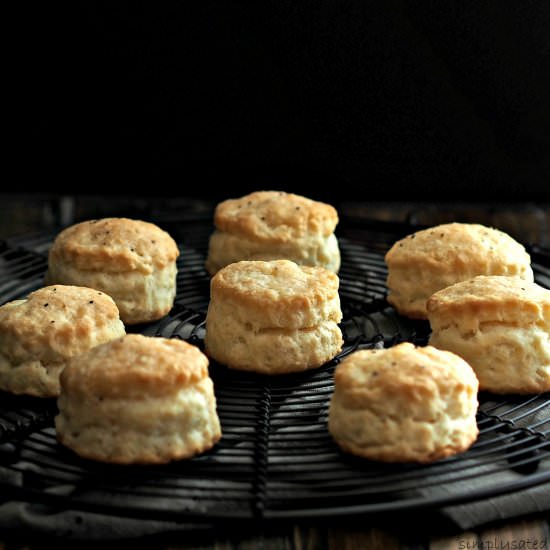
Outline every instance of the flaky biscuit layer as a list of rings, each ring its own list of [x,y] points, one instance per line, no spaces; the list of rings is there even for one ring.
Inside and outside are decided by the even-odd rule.
[[[475,370],[480,382],[480,388],[497,393],[536,393],[550,391],[550,291],[534,283],[515,277],[491,276],[479,276],[443,289],[433,295],[427,302],[428,315],[431,328],[430,343],[435,346],[452,351],[467,360]]]

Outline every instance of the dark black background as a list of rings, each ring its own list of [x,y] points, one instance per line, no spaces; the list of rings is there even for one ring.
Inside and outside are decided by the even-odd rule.
[[[15,92],[13,108],[22,138],[18,142],[17,191],[36,189],[78,193],[123,193],[145,182],[144,193],[200,197],[235,196],[254,189],[287,189],[328,199],[345,196],[377,200],[550,200],[550,1],[438,2],[339,0],[202,0],[194,2],[91,2],[23,4],[14,19],[17,37],[12,47],[18,75],[7,80]],[[222,191],[212,192],[212,185],[221,185]]]

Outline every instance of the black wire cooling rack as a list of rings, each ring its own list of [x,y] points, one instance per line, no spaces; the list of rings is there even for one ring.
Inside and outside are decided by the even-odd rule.
[[[62,510],[90,511],[126,517],[187,521],[237,520],[299,518],[374,513],[461,503],[530,487],[550,480],[550,394],[531,396],[497,396],[481,393],[478,417],[479,439],[466,453],[428,465],[386,465],[343,454],[327,432],[328,405],[333,389],[333,371],[340,358],[358,348],[388,347],[407,340],[423,346],[429,335],[429,324],[399,317],[386,302],[384,251],[396,240],[414,229],[409,225],[347,220],[338,226],[342,258],[340,291],[344,318],[342,325],[346,346],[338,357],[317,370],[274,378],[234,371],[213,363],[210,370],[214,382],[223,437],[214,449],[196,458],[160,466],[114,466],[83,460],[56,442],[53,421],[56,411],[55,402],[0,393],[0,491],[4,499],[48,504]],[[181,244],[176,304],[170,314],[159,322],[133,329],[148,335],[180,338],[202,347],[205,315],[209,296],[209,278],[203,267],[211,225],[205,218],[163,224]],[[8,240],[0,244],[0,303],[17,298],[41,286],[53,234],[41,233]],[[530,247],[536,282],[550,289],[550,250]]]

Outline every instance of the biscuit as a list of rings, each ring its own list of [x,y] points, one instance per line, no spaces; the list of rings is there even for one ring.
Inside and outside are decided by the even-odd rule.
[[[430,346],[417,347],[407,342],[388,349],[359,350],[349,355],[335,369],[335,386],[330,405],[328,427],[333,438],[343,450],[358,456],[385,462],[411,462],[428,463],[467,450],[477,438],[478,430],[476,422],[478,381],[473,370],[464,360],[450,352],[441,351]]]
[[[152,223],[124,218],[106,218],[79,223],[64,230],[57,236],[49,252],[46,280],[48,284],[71,284],[96,288],[110,295],[115,301],[119,309],[121,318],[125,324],[134,324],[156,320],[167,314],[172,308],[176,292],[177,258],[179,254],[178,247],[170,235]]]
[[[199,349],[181,340],[132,334],[95,348],[71,361],[61,375],[61,392],[58,402],[59,413],[55,419],[57,437],[60,442],[83,457],[100,461],[123,464],[138,463],[163,463],[192,456],[210,449],[221,438],[221,433],[212,381],[208,373],[208,359]]]
[[[457,223],[449,223],[416,232],[396,242],[386,254],[385,259],[388,268],[387,285],[389,291],[387,300],[399,313],[410,318],[427,319],[426,302],[431,295],[441,289],[460,281],[469,279],[477,275],[495,275],[518,276],[528,281],[533,281],[530,256],[522,245],[502,231],[477,224]]]
[[[123,336],[125,329],[114,301],[103,292],[83,287],[56,285],[35,290],[27,298],[10,302],[0,307],[0,388],[16,394],[26,394],[41,397],[53,397],[59,395],[59,376],[69,359],[98,345]]]
[[[338,222],[337,211],[330,205],[290,193],[274,191],[258,191],[237,199],[230,199],[220,203],[216,208],[214,218],[216,229],[210,237],[206,268],[212,276],[221,268],[231,263],[243,260],[260,260],[289,259],[301,265],[324,267],[334,272],[338,272],[340,265],[340,252],[334,231]]]
[[[318,367],[334,357],[342,349],[342,334],[338,325],[342,317],[338,292],[339,280],[336,274],[324,268],[300,266],[288,260],[244,261],[233,263],[219,271],[211,280],[211,298],[207,312],[205,344],[206,352],[213,359],[232,368],[271,374],[288,373]]]
[[[474,369],[480,382],[480,389],[496,393],[536,393],[550,391],[550,290],[518,277],[478,276],[467,281],[460,282],[437,292],[426,302],[431,329],[430,344],[439,348],[452,351],[465,359]]]

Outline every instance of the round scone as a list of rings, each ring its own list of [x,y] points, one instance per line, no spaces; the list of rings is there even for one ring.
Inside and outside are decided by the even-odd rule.
[[[426,301],[435,292],[453,284],[480,275],[518,276],[528,281],[534,281],[530,257],[523,246],[507,234],[499,230],[478,224],[458,223],[449,223],[416,232],[396,242],[386,254],[385,259],[388,268],[387,285],[389,292],[387,299],[398,312],[410,318],[427,319]]]
[[[437,292],[428,300],[427,307],[431,329],[430,344],[439,348],[452,351],[465,359],[474,369],[480,382],[480,389],[498,393],[537,393],[550,391],[550,290],[518,277],[478,276],[467,281],[460,282]]]
[[[232,368],[253,371],[268,374],[278,374],[299,371],[317,367],[334,357],[341,349],[343,341],[338,323],[342,317],[338,292],[339,280],[337,275],[327,269],[316,267],[300,266],[288,260],[244,261],[231,264],[218,272],[211,280],[211,296],[206,321],[205,349],[208,355],[217,361]]]
[[[263,260],[288,259],[302,265],[325,267],[334,272],[338,272],[340,265],[340,252],[334,231],[338,221],[337,211],[330,205],[291,193],[272,191],[258,191],[237,199],[230,199],[218,204],[215,211],[214,222],[216,229],[210,239],[206,267],[211,276],[228,264],[243,260]]]
[[[59,376],[69,359],[98,345],[123,336],[126,332],[113,299],[101,291],[84,287],[56,285],[42,288],[33,292],[25,299],[12,301],[0,307],[0,388],[16,394],[26,394],[41,397],[56,397],[60,391]]]
[[[430,346],[417,347],[407,342],[388,349],[361,350],[348,355],[335,370],[335,389],[330,403],[328,429],[338,445],[345,451],[361,457],[388,462],[412,462],[427,463],[467,450],[477,438],[478,430],[476,422],[478,381],[472,368],[462,359],[453,353],[439,350]]]
[[[131,334],[122,338],[95,348],[71,361],[61,375],[61,393],[58,401],[59,415],[54,419],[58,441],[83,457],[106,462],[123,464],[138,463],[163,463],[192,456],[210,449],[221,438],[221,433],[212,381],[208,373],[208,359],[198,348],[180,340]]]
[[[46,278],[48,284],[67,284],[80,285],[99,289],[113,297],[119,309],[121,318],[125,324],[134,324],[156,320],[167,314],[172,308],[176,292],[177,259],[179,252],[177,245],[169,234],[152,223],[124,218],[105,218],[76,224],[62,231],[55,240],[50,250]]]

